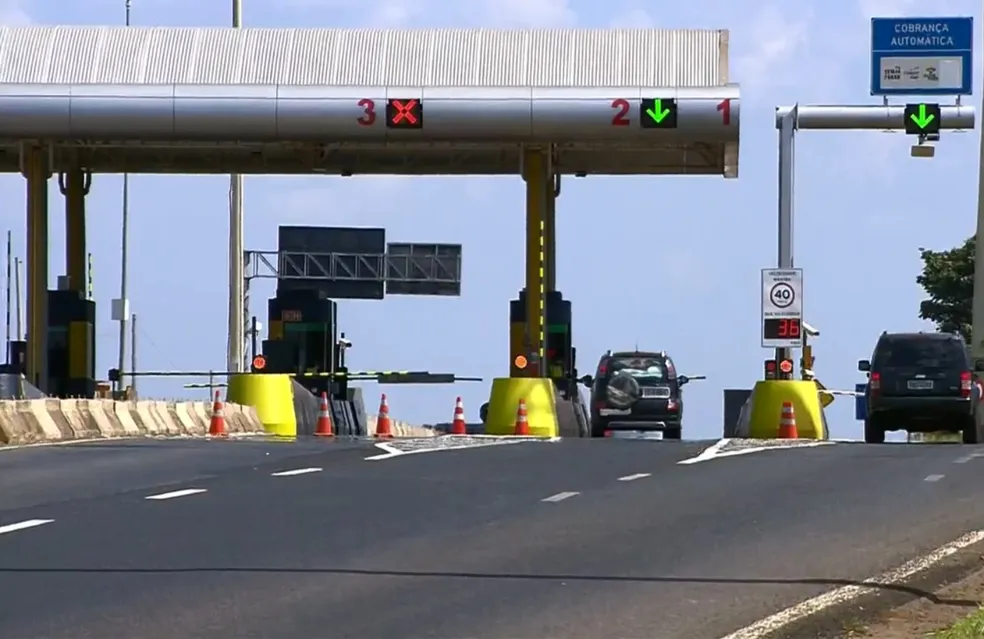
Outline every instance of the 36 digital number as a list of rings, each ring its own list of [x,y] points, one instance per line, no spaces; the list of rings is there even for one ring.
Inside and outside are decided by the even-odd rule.
[[[764,320],[764,337],[771,340],[780,339],[785,339],[796,340],[801,338],[801,323],[799,318],[768,318]]]

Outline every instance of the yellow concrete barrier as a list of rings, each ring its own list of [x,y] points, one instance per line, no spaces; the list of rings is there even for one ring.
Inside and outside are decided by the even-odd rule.
[[[294,408],[291,376],[284,374],[245,374],[229,376],[227,391],[227,402],[254,407],[265,431],[272,435],[284,437],[297,437],[297,421]]]
[[[770,380],[757,382],[750,397],[751,411],[748,437],[759,439],[777,438],[783,402],[791,402],[795,412],[797,429],[799,438],[821,440],[829,439],[817,385],[812,381],[790,380]]]
[[[536,436],[553,438],[559,436],[559,428],[556,410],[556,390],[552,380],[535,378],[495,378],[492,383],[488,414],[485,424],[485,433],[492,435],[513,435],[520,398],[525,400],[530,434]]]

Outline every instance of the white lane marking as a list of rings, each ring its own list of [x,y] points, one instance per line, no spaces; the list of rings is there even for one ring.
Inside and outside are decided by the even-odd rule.
[[[651,476],[651,473],[639,473],[625,476],[618,478],[618,481],[625,482],[633,481]]]
[[[0,526],[0,534],[4,534],[35,527],[50,523],[51,523],[55,520],[49,519],[31,519],[8,525]]]
[[[719,453],[721,449],[731,441],[728,437],[720,440],[703,451],[693,458],[685,459],[678,462],[680,465],[692,464],[708,460],[714,458]]]
[[[144,499],[151,500],[165,500],[198,494],[206,492],[206,489],[184,489],[175,491],[169,492],[148,496]]]
[[[695,457],[683,460],[676,463],[683,465],[699,463],[715,459],[738,456],[767,451],[784,450],[796,450],[806,448],[810,448],[828,445],[834,445],[836,442],[824,440],[804,442],[789,446],[763,446],[746,448],[730,451],[721,452],[721,448],[730,440],[724,439],[704,451]]]
[[[966,534],[957,539],[942,546],[927,555],[908,561],[897,568],[872,578],[864,580],[861,585],[844,586],[807,600],[763,619],[723,637],[720,639],[760,639],[792,623],[864,595],[872,594],[888,585],[897,585],[915,575],[934,566],[944,559],[972,545],[984,540],[984,530],[977,530]]]
[[[924,482],[937,482],[943,479],[945,475],[939,474],[931,474],[924,478]]]
[[[313,473],[322,472],[324,469],[317,467],[311,467],[307,468],[303,468],[276,472],[271,473],[271,476],[276,477],[284,477],[301,475]]]
[[[578,495],[578,492],[561,492],[540,500],[546,502],[556,503],[570,498]]]
[[[407,450],[402,450],[390,444],[377,442],[374,446],[386,452],[364,458],[365,461],[376,461],[414,454],[448,451],[456,451],[530,442],[556,443],[561,441],[560,437],[555,438],[496,436],[484,436],[485,440],[463,445],[445,446]],[[456,437],[479,437],[469,435]]]
[[[984,457],[984,452],[977,451],[958,458],[954,460],[954,463],[963,464],[971,461],[978,458]]]

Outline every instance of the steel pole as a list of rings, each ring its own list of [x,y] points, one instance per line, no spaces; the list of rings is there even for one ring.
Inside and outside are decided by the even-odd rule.
[[[980,143],[978,169],[978,198],[976,216],[973,295],[972,300],[972,324],[971,349],[974,359],[984,359],[984,132],[982,132]]]
[[[778,171],[778,211],[777,266],[781,269],[789,269],[794,267],[793,235],[794,201],[794,157],[795,133],[797,126],[798,106],[795,106],[781,116],[779,124]],[[776,350],[776,363],[784,359],[792,359],[791,349],[780,348]]]
[[[12,328],[12,286],[13,272],[12,232],[8,230],[7,237],[6,290],[6,361],[9,365],[12,361],[11,354]]]
[[[131,325],[131,360],[130,364],[131,376],[131,383],[130,383],[135,399],[137,396],[137,380],[138,376],[136,374],[137,370],[137,315],[132,313],[130,327]]]
[[[229,194],[229,280],[227,370],[234,372],[244,372],[244,348],[245,344],[244,325],[245,320],[244,309],[244,228],[243,201],[243,176],[238,174],[231,174]],[[232,27],[241,28],[242,12],[242,0],[233,0],[232,15]]]
[[[121,258],[120,275],[120,304],[124,307],[120,309],[118,359],[117,366],[120,373],[119,380],[116,384],[116,391],[122,391],[124,386],[124,376],[126,361],[126,346],[128,333],[127,328],[127,317],[129,310],[127,306],[128,280],[128,235],[129,213],[129,185],[128,174],[124,173],[123,177],[122,196]],[[125,0],[125,26],[129,27],[131,20],[131,0]]]

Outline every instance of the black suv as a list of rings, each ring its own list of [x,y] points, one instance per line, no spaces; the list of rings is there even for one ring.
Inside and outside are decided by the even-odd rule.
[[[964,443],[978,443],[984,441],[981,420],[984,416],[979,409],[980,389],[974,379],[974,372],[984,369],[984,365],[973,362],[966,344],[959,335],[947,333],[884,333],[880,336],[871,359],[859,361],[858,370],[869,373],[866,392],[867,414],[865,421],[865,441],[869,443],[884,443],[886,431],[903,430],[910,432],[960,432]]]
[[[590,417],[592,437],[604,437],[609,430],[662,431],[664,439],[681,439],[683,408],[681,388],[694,378],[678,375],[672,359],[664,352],[609,352],[601,357],[594,377],[587,375],[579,380],[590,388]]]

